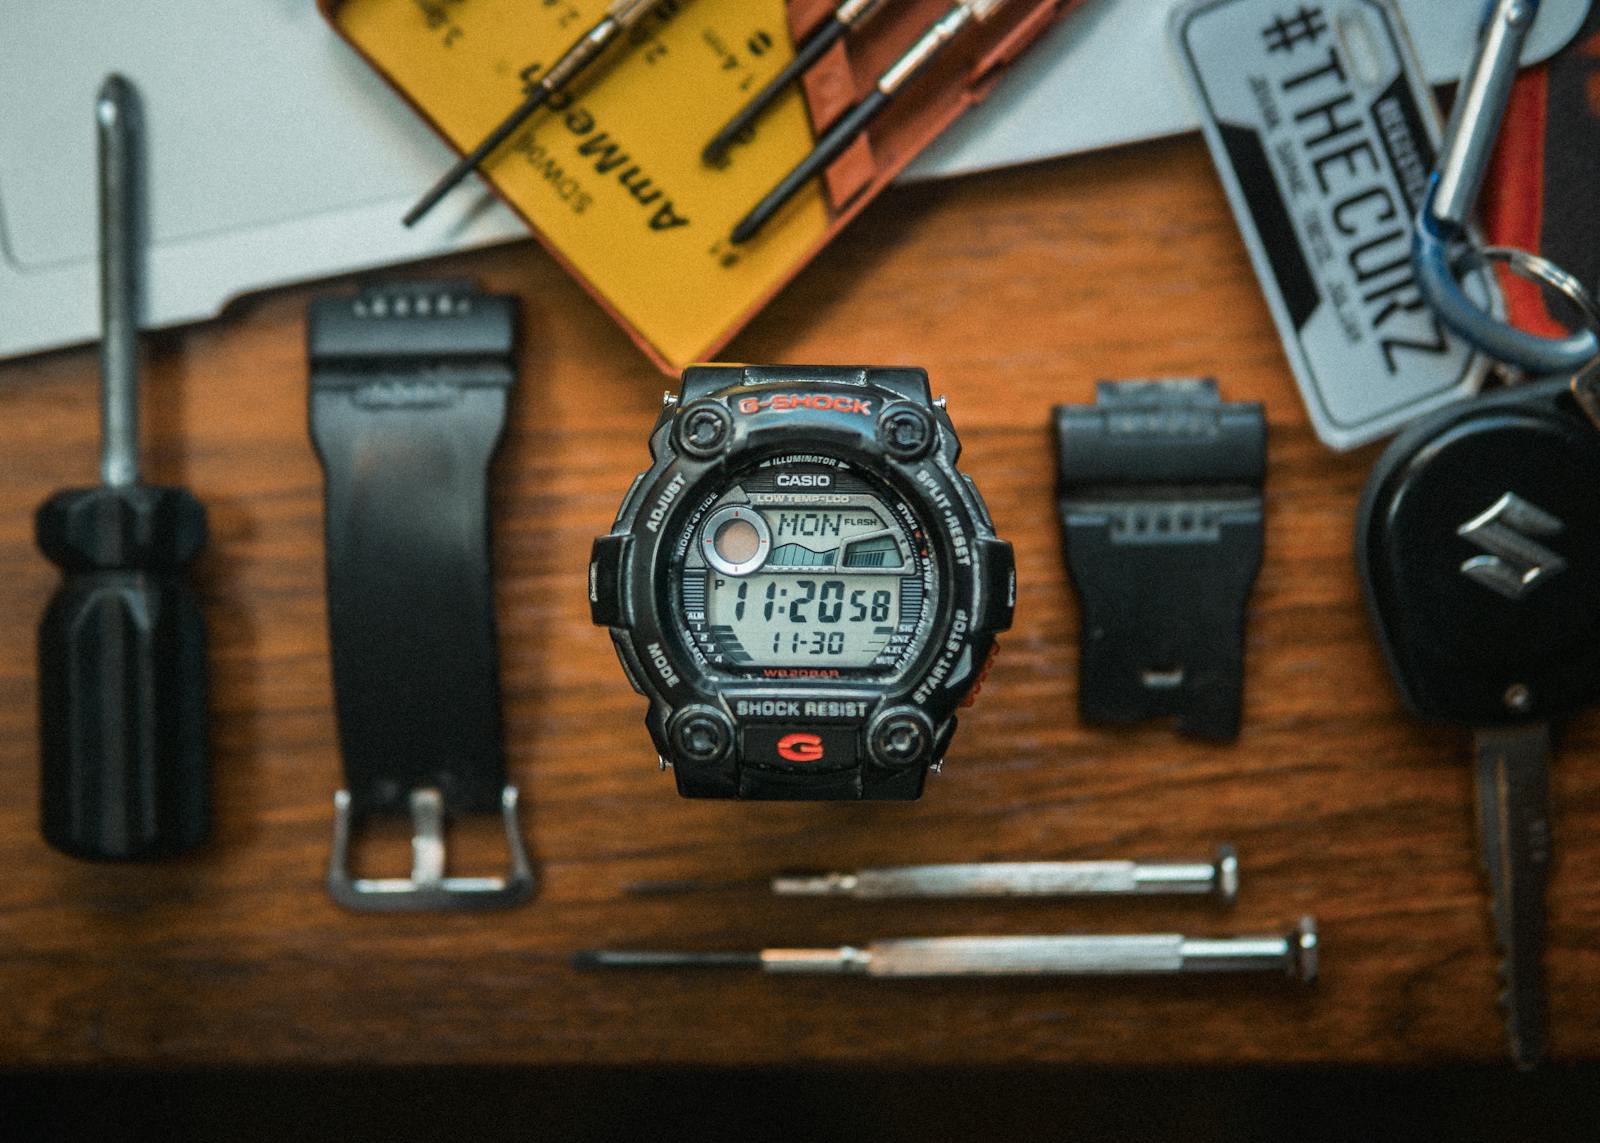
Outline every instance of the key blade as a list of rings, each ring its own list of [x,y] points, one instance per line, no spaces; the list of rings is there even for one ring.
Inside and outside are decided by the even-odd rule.
[[[1474,736],[1480,853],[1489,883],[1496,937],[1501,953],[1502,1006],[1511,1054],[1519,1067],[1531,1068],[1542,1060],[1547,1046],[1547,1020],[1543,958],[1546,934],[1545,898],[1551,849],[1549,823],[1547,766],[1550,754],[1550,735],[1546,723],[1478,730]]]

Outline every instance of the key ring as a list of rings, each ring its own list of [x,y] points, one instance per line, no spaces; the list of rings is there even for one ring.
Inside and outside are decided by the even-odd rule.
[[[1475,251],[1482,260],[1502,264],[1519,277],[1538,285],[1546,286],[1569,300],[1583,317],[1585,329],[1590,333],[1600,329],[1600,303],[1578,278],[1543,256],[1517,247],[1505,246],[1486,246]]]
[[[1600,334],[1600,303],[1579,279],[1545,257],[1515,247],[1489,246],[1475,252],[1480,260],[1502,264],[1519,277],[1552,290],[1564,297],[1577,309],[1589,334]],[[1572,396],[1596,428],[1600,428],[1600,359],[1594,359],[1576,372],[1571,382]]]
[[[1513,272],[1548,285],[1577,303],[1592,326],[1557,338],[1523,331],[1485,310],[1465,293],[1452,267],[1470,240],[1466,223],[1479,192],[1510,93],[1522,47],[1539,8],[1539,0],[1497,0],[1481,34],[1479,52],[1460,90],[1441,157],[1417,217],[1412,254],[1419,288],[1445,325],[1493,358],[1536,374],[1577,373],[1600,356],[1600,314],[1578,280],[1537,254],[1495,246],[1477,253],[1507,265]],[[1590,413],[1600,425],[1600,404]]]
[[[1480,262],[1500,263],[1520,278],[1554,291],[1567,299],[1577,309],[1587,333],[1600,334],[1600,301],[1573,275],[1543,256],[1510,246],[1489,246],[1462,252]],[[1571,383],[1573,397],[1596,428],[1600,428],[1600,357],[1592,360],[1574,374]],[[1467,258],[1459,257],[1452,264],[1458,270]]]

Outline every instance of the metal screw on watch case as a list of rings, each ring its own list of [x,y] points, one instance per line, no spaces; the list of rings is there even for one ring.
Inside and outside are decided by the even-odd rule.
[[[930,415],[923,410],[908,405],[891,408],[883,417],[879,425],[879,437],[889,454],[897,460],[910,461],[918,459],[927,452],[933,442],[935,434]]]
[[[871,743],[874,754],[883,762],[893,765],[909,765],[925,757],[931,743],[931,733],[924,720],[915,713],[891,713],[879,720],[871,735]]]
[[[678,435],[680,445],[683,451],[693,456],[704,459],[714,455],[722,448],[728,437],[731,426],[730,417],[722,407],[712,402],[704,402],[682,410],[678,416]]]
[[[675,718],[672,733],[678,749],[685,757],[699,761],[710,761],[722,756],[731,744],[731,730],[724,716],[708,707],[690,707],[680,712]]]

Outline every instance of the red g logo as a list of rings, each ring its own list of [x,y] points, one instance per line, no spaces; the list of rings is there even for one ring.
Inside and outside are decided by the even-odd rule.
[[[805,732],[794,732],[784,736],[776,743],[776,751],[782,758],[794,762],[811,762],[821,760],[824,753],[822,741],[818,735]]]

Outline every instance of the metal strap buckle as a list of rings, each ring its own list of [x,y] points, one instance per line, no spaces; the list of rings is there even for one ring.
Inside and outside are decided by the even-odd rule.
[[[509,784],[502,790],[501,805],[509,855],[509,869],[506,877],[447,877],[443,801],[439,789],[429,787],[414,789],[408,803],[413,825],[413,864],[410,878],[353,878],[348,870],[354,814],[350,792],[344,788],[335,793],[334,837],[328,877],[328,890],[337,903],[352,910],[377,912],[486,910],[514,906],[531,897],[535,884],[518,821],[518,790]]]

